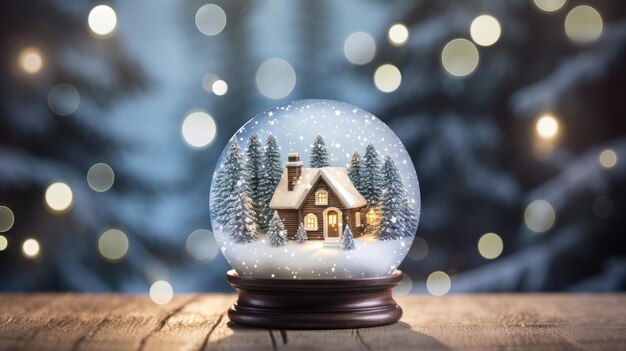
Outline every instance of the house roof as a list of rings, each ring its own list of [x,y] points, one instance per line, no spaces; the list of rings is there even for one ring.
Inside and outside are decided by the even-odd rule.
[[[363,196],[357,190],[349,178],[345,167],[325,167],[321,168],[302,168],[300,177],[297,181],[292,191],[288,191],[287,178],[287,170],[285,169],[270,202],[269,208],[274,209],[298,209],[312,189],[316,182],[321,177],[326,181],[334,193],[347,208],[352,208],[364,206],[368,203]]]

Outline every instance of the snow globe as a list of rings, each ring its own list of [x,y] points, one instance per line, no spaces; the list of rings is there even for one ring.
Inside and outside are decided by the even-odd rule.
[[[227,275],[229,282],[238,290],[239,298],[228,314],[233,322],[249,326],[277,328],[350,328],[391,324],[400,318],[402,310],[392,298],[391,289],[400,283],[402,275],[397,269],[409,250],[417,228],[420,211],[420,196],[417,176],[409,154],[392,130],[377,117],[355,106],[331,100],[298,100],[272,108],[256,116],[237,131],[227,144],[218,161],[211,185],[210,204],[211,221],[218,246],[233,268]]]

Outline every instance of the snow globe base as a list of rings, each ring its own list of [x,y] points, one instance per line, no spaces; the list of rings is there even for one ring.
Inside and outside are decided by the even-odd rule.
[[[256,278],[238,275],[233,269],[226,273],[228,281],[238,292],[238,300],[229,310],[228,315],[231,321],[237,324],[252,327],[282,329],[340,329],[382,326],[397,322],[402,315],[402,309],[392,297],[392,289],[402,281],[402,273],[397,270],[391,275],[370,278],[321,280],[311,279],[296,280]]]

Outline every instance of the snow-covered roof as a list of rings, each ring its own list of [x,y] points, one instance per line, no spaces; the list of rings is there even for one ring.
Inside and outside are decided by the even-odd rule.
[[[322,168],[302,168],[300,177],[297,181],[292,191],[288,191],[287,178],[287,170],[285,169],[270,202],[270,209],[298,209],[312,189],[319,177],[323,178],[343,204],[348,208],[352,208],[364,206],[368,203],[363,196],[357,190],[349,178],[345,167],[326,167]]]

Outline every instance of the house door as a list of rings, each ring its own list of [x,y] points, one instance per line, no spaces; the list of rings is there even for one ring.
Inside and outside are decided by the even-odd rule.
[[[327,235],[328,238],[339,238],[339,214],[337,211],[333,210],[329,210],[327,213],[326,217]]]

